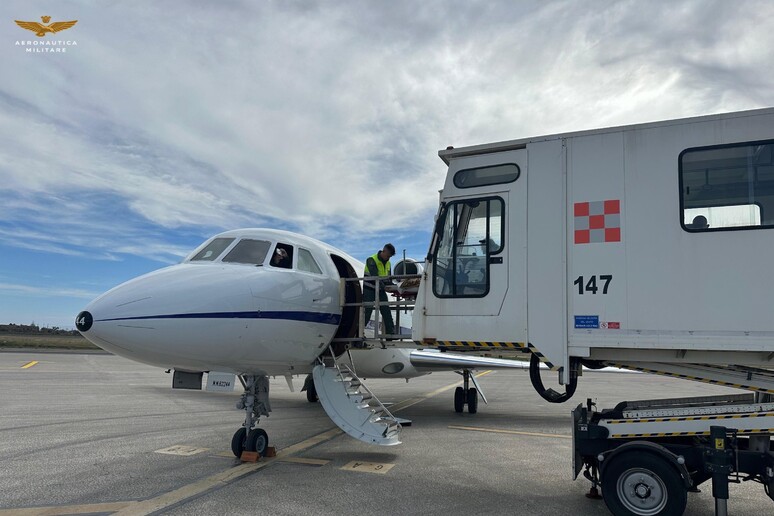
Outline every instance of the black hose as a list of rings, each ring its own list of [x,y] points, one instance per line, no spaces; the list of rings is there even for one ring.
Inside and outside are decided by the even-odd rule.
[[[540,360],[538,356],[533,353],[530,362],[530,379],[534,389],[542,398],[551,403],[562,403],[571,399],[575,392],[577,387],[577,375],[573,369],[578,366],[577,362],[571,360],[569,373],[570,377],[569,383],[565,385],[565,393],[559,393],[551,388],[547,389],[544,386],[540,374]]]

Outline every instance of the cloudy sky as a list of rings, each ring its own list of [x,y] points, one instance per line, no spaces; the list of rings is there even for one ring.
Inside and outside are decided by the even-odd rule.
[[[770,106],[774,105],[774,4],[769,1],[384,1],[66,1],[4,0],[0,7],[0,321],[72,327],[75,314],[93,297],[124,280],[175,262],[213,233],[239,227],[274,227],[307,233],[363,258],[389,240],[412,256],[423,257],[445,172],[438,149],[550,133]],[[79,20],[74,28],[41,38],[15,25],[14,20],[37,21],[49,14],[52,21]],[[76,40],[64,53],[29,53],[19,41]]]

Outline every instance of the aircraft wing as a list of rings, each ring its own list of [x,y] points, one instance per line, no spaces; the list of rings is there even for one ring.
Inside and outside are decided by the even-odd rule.
[[[466,356],[445,352],[421,350],[412,350],[409,357],[411,363],[414,367],[424,369],[431,368],[451,370],[466,369],[529,369],[529,363],[520,361],[476,356]]]

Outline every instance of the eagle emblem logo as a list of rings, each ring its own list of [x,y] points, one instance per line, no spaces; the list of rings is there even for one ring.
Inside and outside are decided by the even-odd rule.
[[[68,29],[74,26],[78,20],[54,22],[50,24],[48,24],[51,18],[50,16],[40,16],[43,23],[15,20],[16,24],[25,29],[35,32],[37,37],[44,37],[48,33],[54,33]]]

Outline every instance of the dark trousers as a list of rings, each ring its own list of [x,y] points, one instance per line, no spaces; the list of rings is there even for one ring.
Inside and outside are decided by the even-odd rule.
[[[386,305],[388,299],[385,292],[380,289],[379,296],[379,301],[386,304],[380,304],[380,311],[386,334],[390,335],[395,334],[395,329],[390,307]],[[374,289],[364,288],[363,293],[365,324],[367,325],[373,312],[373,303],[375,300],[375,293]],[[378,329],[375,329],[375,333],[378,333]]]

